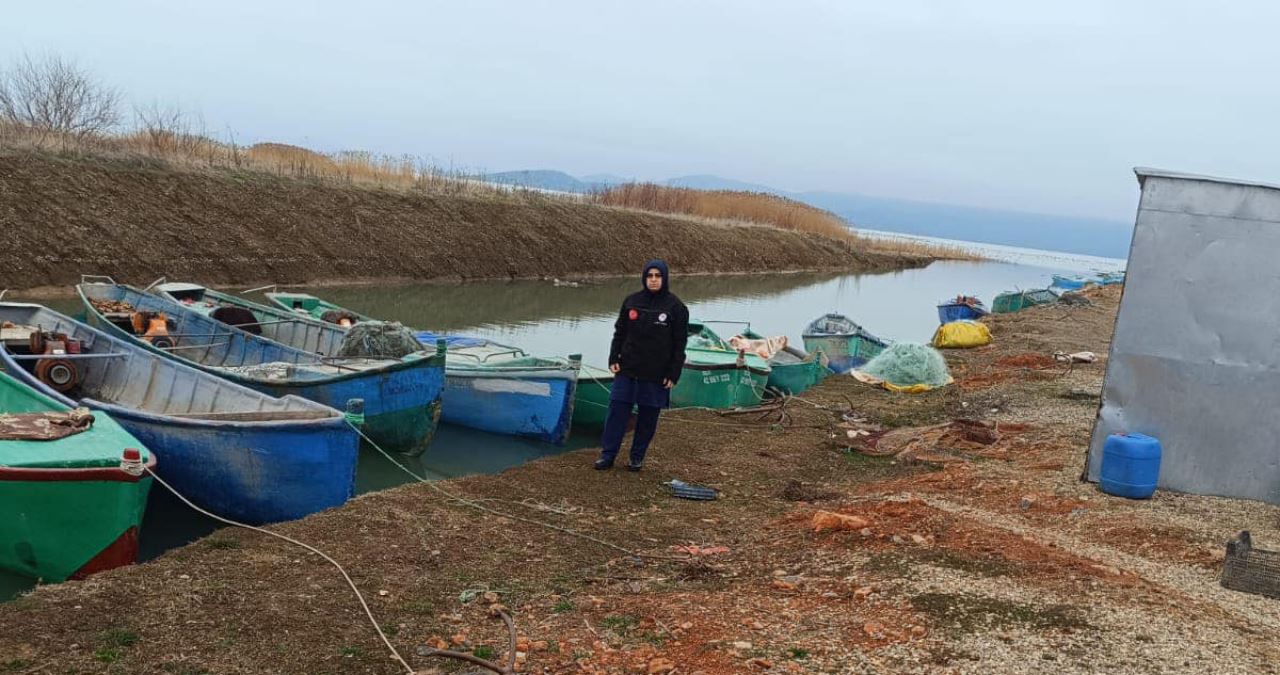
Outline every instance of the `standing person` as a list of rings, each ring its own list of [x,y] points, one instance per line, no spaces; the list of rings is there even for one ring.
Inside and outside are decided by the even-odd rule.
[[[678,297],[669,291],[669,269],[663,260],[653,260],[646,264],[642,273],[643,289],[624,300],[617,320],[610,350],[609,367],[615,375],[602,440],[602,454],[593,467],[599,471],[611,468],[620,449],[633,406],[639,409],[627,470],[641,470],[648,446],[656,431],[660,410],[670,405],[670,391],[678,382],[684,363],[689,315],[686,307]]]

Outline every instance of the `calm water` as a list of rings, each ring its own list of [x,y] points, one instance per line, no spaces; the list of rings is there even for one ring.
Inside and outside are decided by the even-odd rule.
[[[973,247],[980,252],[1018,262],[942,262],[920,269],[873,275],[794,275],[681,277],[675,269],[671,288],[689,305],[693,317],[711,321],[743,321],[765,335],[787,335],[798,344],[800,331],[814,317],[833,310],[850,316],[874,333],[891,340],[927,342],[937,325],[936,302],[960,293],[978,296],[988,303],[1000,291],[1048,286],[1052,274],[1120,269],[1124,262],[999,247]],[[310,290],[327,299],[375,317],[400,321],[412,327],[481,335],[548,356],[582,353],[587,364],[604,367],[613,322],[623,296],[640,288],[638,269],[634,277],[602,281],[573,287],[533,281],[476,283],[461,285],[420,284],[383,288],[368,286],[333,287]],[[444,425],[426,454],[418,459],[398,458],[411,470],[430,479],[497,471],[566,449]],[[149,502],[142,535],[143,558],[150,558],[213,532],[217,524],[195,514],[156,485]],[[364,448],[358,465],[357,488],[360,492],[384,489],[412,480],[375,451]],[[32,587],[30,581],[0,573],[0,600]],[[574,432],[567,449],[593,446],[598,439],[590,432]],[[74,301],[66,299],[46,303],[67,314],[80,312]],[[726,338],[738,329],[734,324],[715,326]]]

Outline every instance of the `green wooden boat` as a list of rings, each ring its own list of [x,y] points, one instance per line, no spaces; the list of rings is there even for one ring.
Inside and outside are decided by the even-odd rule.
[[[579,376],[572,418],[573,428],[594,428],[603,427],[609,404],[609,399],[614,375],[607,370],[585,366]]]
[[[83,577],[95,572],[137,562],[139,531],[152,479],[147,474],[135,475],[121,467],[125,449],[137,449],[139,466],[155,467],[155,456],[105,414],[98,412],[90,429],[58,440],[0,440],[0,569],[51,582]],[[64,412],[70,409],[0,372],[0,414]]]
[[[336,324],[347,318],[352,323],[360,321],[372,320],[370,317],[357,313],[318,297],[305,293],[279,292],[271,291],[264,294],[269,300],[279,307],[306,314],[314,319]]]
[[[819,383],[829,371],[816,354],[812,354],[798,348],[789,345],[768,360],[771,369],[767,383],[768,389],[785,394],[796,394],[804,392]],[[755,332],[748,326],[740,335],[750,339],[766,339],[761,335]]]
[[[1059,299],[1057,294],[1048,289],[1032,289],[1034,290],[1004,292],[996,297],[992,304],[992,312],[997,313],[1009,313],[1016,312],[1029,307],[1056,303]]]
[[[679,383],[672,390],[671,407],[701,407],[719,409],[756,406],[761,404],[772,368],[766,360],[754,354],[741,354],[732,348],[703,322],[689,321],[686,361]]]

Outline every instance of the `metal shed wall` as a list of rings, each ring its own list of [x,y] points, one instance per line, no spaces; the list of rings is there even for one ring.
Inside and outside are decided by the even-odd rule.
[[[1141,432],[1158,438],[1164,448],[1159,487],[1185,492],[1249,498],[1280,504],[1280,187],[1137,168],[1141,195],[1125,285],[1108,364],[1101,405],[1090,448],[1087,469],[1088,480],[1098,480],[1104,440],[1110,433]]]

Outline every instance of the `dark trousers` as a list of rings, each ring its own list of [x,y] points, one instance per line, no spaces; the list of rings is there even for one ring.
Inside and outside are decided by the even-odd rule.
[[[611,401],[608,410],[602,437],[602,450],[601,459],[610,463],[614,461],[620,450],[632,409],[632,404],[627,402]],[[641,464],[644,460],[647,449],[656,431],[660,408],[647,406],[638,406],[638,415],[630,452],[630,463]]]

